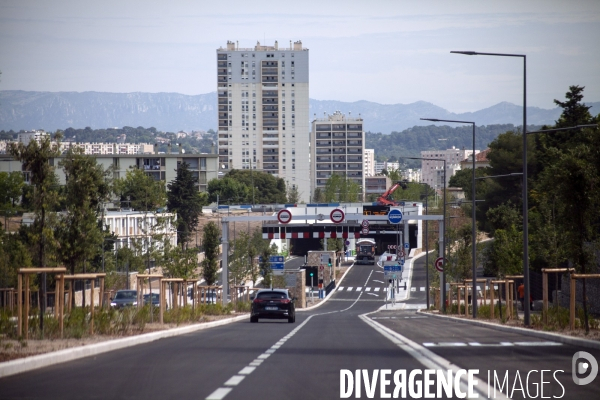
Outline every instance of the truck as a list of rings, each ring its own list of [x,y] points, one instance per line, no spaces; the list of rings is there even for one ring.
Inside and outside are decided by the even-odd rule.
[[[361,238],[356,241],[356,253],[355,264],[375,264],[375,254],[376,244],[374,239],[368,238]]]
[[[385,193],[378,197],[377,202],[379,205],[388,206],[396,206],[400,205],[400,203],[391,199],[391,195],[392,195],[394,191],[400,187],[403,189],[407,189],[407,181],[399,181],[393,184]]]

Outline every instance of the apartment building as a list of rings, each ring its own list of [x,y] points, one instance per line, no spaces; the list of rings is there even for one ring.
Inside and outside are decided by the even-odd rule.
[[[443,150],[421,151],[421,158],[438,159],[441,161],[423,160],[421,162],[421,182],[427,183],[434,188],[442,188],[444,185],[444,162],[441,160],[446,160],[446,185],[457,170],[460,170],[460,162],[472,155],[474,150],[458,149],[453,146],[451,149]],[[480,153],[476,149],[475,154]]]
[[[237,43],[228,41],[226,47],[217,49],[218,135],[219,167],[225,171],[233,169],[256,169],[284,179],[288,185],[297,187],[301,201],[308,202],[310,197],[309,162],[309,64],[308,49],[304,48],[301,41],[290,43],[289,47],[279,47],[277,40],[273,46],[262,45],[258,42],[254,48],[240,48]]]
[[[214,154],[189,154],[177,153],[161,154],[156,153],[152,154],[136,154],[132,155],[120,154],[107,155],[103,154],[95,155],[96,161],[105,169],[112,168],[113,179],[124,178],[128,169],[135,168],[141,169],[156,180],[161,180],[167,184],[176,178],[177,170],[183,161],[188,164],[193,176],[198,180],[197,186],[199,191],[207,191],[207,185],[210,180],[218,178],[218,156]],[[10,172],[17,171],[23,171],[26,183],[30,180],[28,171],[24,170],[21,162],[15,159],[9,154],[0,155],[0,171]],[[57,167],[56,172],[60,185],[65,184],[65,174],[59,164],[65,155],[50,159],[50,164]]]
[[[383,162],[375,162],[375,174],[377,175],[381,174],[383,170],[387,170],[389,172],[397,170],[399,170],[400,166],[400,162],[391,162],[385,161]]]
[[[365,177],[370,177],[375,176],[375,158],[374,149],[365,149],[364,152],[364,173]]]
[[[310,147],[312,161],[310,166],[311,196],[316,188],[324,189],[328,179],[333,173],[345,176],[359,185],[364,197],[365,179],[363,158],[365,153],[364,144],[363,119],[347,117],[338,110],[332,114],[313,120]]]

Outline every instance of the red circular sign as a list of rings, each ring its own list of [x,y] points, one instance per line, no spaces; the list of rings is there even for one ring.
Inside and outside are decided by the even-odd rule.
[[[363,228],[361,232],[363,235],[367,235],[369,233],[369,229],[367,228]]]
[[[285,224],[289,223],[292,219],[292,215],[290,211],[286,209],[283,209],[279,211],[277,215],[277,218],[280,223]]]
[[[362,227],[365,228],[369,228],[370,224],[368,220],[363,220],[361,224]]]
[[[344,221],[345,215],[343,211],[344,210],[338,209],[333,209],[330,214],[330,218],[333,223],[340,223]]]
[[[442,272],[444,271],[443,267],[444,263],[444,258],[442,257],[440,257],[436,259],[434,264],[436,269],[440,272]]]

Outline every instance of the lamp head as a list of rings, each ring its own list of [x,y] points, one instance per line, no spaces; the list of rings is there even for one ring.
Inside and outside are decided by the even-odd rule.
[[[423,120],[435,122],[440,122],[440,120],[439,119],[431,118],[420,118],[420,120]]]
[[[478,53],[473,51],[451,51],[450,53],[460,54],[467,55],[478,55]]]

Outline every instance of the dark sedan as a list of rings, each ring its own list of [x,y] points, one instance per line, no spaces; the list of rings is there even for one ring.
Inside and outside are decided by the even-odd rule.
[[[289,323],[295,323],[295,313],[294,298],[290,297],[288,290],[284,289],[269,289],[265,290],[259,290],[253,300],[252,304],[250,322],[257,323],[259,318],[274,319],[287,319]]]
[[[111,300],[110,305],[111,307],[119,309],[128,306],[133,306],[137,305],[137,290],[119,290]]]
[[[159,307],[160,305],[160,301],[159,294],[157,293],[152,293],[152,305],[155,307]],[[149,300],[150,294],[145,294],[143,295],[144,305],[148,305],[149,304]]]

